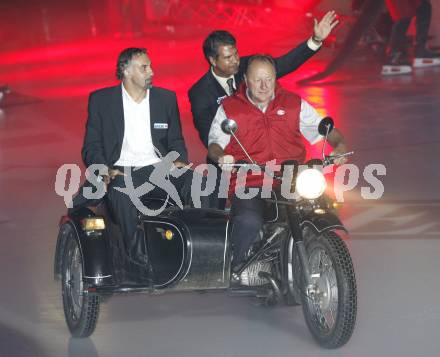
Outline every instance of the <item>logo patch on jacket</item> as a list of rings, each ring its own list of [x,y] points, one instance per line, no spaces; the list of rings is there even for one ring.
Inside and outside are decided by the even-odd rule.
[[[278,109],[276,113],[278,116],[282,116],[286,114],[285,110],[283,109]]]
[[[168,123],[154,123],[154,129],[168,129]]]

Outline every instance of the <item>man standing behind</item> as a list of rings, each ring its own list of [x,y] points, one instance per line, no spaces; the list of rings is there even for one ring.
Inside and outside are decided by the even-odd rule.
[[[116,76],[122,82],[116,86],[102,89],[91,93],[89,99],[88,116],[82,154],[83,161],[87,167],[93,164],[103,164],[109,171],[102,177],[107,185],[108,196],[111,208],[117,219],[124,237],[126,247],[132,259],[137,260],[143,259],[138,253],[138,243],[135,236],[137,225],[137,210],[129,195],[115,188],[125,188],[124,176],[129,172],[135,189],[147,181],[153,170],[153,165],[161,161],[160,156],[165,156],[173,150],[181,155],[173,164],[177,167],[186,166],[187,152],[182,134],[178,107],[175,93],[168,90],[152,86],[153,72],[150,59],[145,48],[126,48],[120,54],[117,61]],[[166,197],[166,193],[157,188],[148,194],[151,196]],[[176,186],[183,185],[184,175],[176,180]]]
[[[208,147],[208,136],[211,124],[219,106],[224,98],[233,94],[242,81],[248,65],[249,56],[240,58],[237,50],[235,38],[228,31],[213,31],[205,40],[203,44],[204,55],[211,68],[189,89],[189,97],[194,124],[199,133],[199,137],[206,148]],[[318,24],[315,18],[314,32],[312,37],[284,55],[274,59],[276,67],[276,76],[279,78],[295,70],[316,52],[338,22],[335,11],[329,11]],[[224,209],[225,200],[219,200],[217,190],[210,197],[210,207]],[[207,162],[212,164],[208,157]]]

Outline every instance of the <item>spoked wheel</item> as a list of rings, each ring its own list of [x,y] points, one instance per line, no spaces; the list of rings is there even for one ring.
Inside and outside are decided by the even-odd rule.
[[[62,261],[62,287],[63,305],[66,322],[73,337],[87,337],[91,335],[95,329],[99,314],[99,307],[100,305],[99,296],[95,296],[84,293],[83,274],[83,265],[81,253],[73,231],[71,227],[66,240]]]
[[[322,235],[311,238],[307,243],[306,248],[308,256],[309,266],[312,281],[312,285],[308,290],[305,286],[301,295],[304,315],[307,324],[312,334],[321,346],[328,348],[337,348],[345,344],[350,338],[354,329],[357,311],[357,294],[356,281],[352,261],[348,250],[343,240],[335,232],[328,232]]]

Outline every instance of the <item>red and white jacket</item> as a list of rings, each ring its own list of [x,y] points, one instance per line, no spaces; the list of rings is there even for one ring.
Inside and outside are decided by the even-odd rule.
[[[288,160],[295,160],[302,164],[306,156],[306,150],[300,128],[301,98],[295,94],[287,91],[278,85],[275,90],[275,96],[264,113],[249,101],[246,94],[246,87],[243,83],[236,95],[227,98],[221,103],[227,117],[236,121],[239,127],[235,134],[252,158],[259,164],[264,164],[269,161],[276,160],[276,165]],[[242,160],[249,162],[247,157],[236,141],[232,138],[224,149],[225,155],[232,155],[236,162]],[[263,174],[258,175],[248,175],[246,181],[246,187],[261,187],[263,183]],[[236,176],[231,177],[231,188],[235,187]]]

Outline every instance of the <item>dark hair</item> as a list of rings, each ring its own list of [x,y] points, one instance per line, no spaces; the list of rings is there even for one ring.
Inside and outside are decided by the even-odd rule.
[[[247,64],[246,74],[248,74],[249,68],[250,68],[252,63],[255,62],[264,62],[269,64],[273,67],[275,72],[276,72],[276,65],[274,60],[272,56],[268,55],[261,54],[257,54],[250,57],[249,58]]]
[[[118,80],[122,80],[124,76],[123,74],[128,65],[134,56],[140,55],[142,54],[146,54],[147,52],[145,48],[126,48],[119,54],[116,67],[116,76]]]
[[[235,46],[236,42],[235,38],[229,32],[221,30],[217,30],[210,33],[203,43],[203,51],[206,59],[210,64],[209,57],[217,58],[218,54],[218,50],[219,46],[230,45]]]

